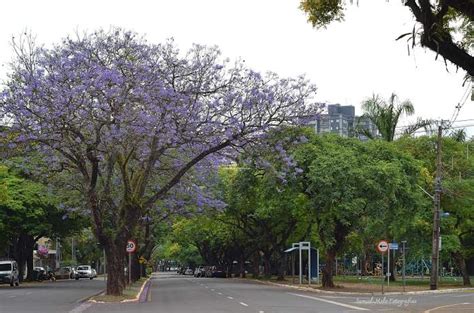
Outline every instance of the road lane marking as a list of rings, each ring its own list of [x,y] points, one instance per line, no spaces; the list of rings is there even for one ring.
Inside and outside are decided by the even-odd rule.
[[[93,305],[91,304],[93,303],[84,303],[82,304],[70,311],[68,312],[71,313],[81,313],[86,310]]]
[[[210,289],[211,291],[215,291],[215,289]]]
[[[233,300],[235,298],[228,296],[227,298],[231,300]]]
[[[264,313],[264,311],[259,311],[259,313]]]
[[[471,303],[459,303],[455,304],[447,305],[437,307],[424,311],[424,313],[429,313],[436,310],[443,308],[451,307],[459,305],[468,305]]]
[[[208,289],[210,287],[206,286],[204,287]]]
[[[9,296],[9,298],[15,298],[16,296],[17,295],[13,295]]]
[[[220,295],[222,295],[222,293],[220,292],[217,293]]]
[[[247,304],[243,302],[238,302],[242,305],[248,307],[248,304]]]
[[[315,300],[332,304],[348,308],[356,310],[365,311],[369,311],[369,309],[364,308],[351,305],[343,303],[325,299],[304,295],[292,293],[288,293],[288,294],[304,298],[312,299]]]

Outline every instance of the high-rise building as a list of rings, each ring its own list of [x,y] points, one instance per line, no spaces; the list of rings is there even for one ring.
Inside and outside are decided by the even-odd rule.
[[[356,128],[363,128],[368,130],[372,133],[374,137],[378,137],[378,129],[369,118],[361,117],[355,115],[355,107],[351,105],[343,106],[339,104],[331,104],[327,106],[327,111],[318,115],[311,119],[305,119],[307,120],[306,124],[314,126],[315,131],[317,134],[330,133],[334,133],[344,137],[358,137],[362,140],[367,140],[367,137],[361,134],[357,134]]]

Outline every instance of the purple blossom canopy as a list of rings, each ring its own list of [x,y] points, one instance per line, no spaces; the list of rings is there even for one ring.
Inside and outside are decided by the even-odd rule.
[[[12,121],[12,129],[21,133],[15,140],[24,142],[33,141],[37,143],[34,147],[46,156],[53,167],[68,167],[81,175],[86,189],[97,189],[112,194],[124,190],[138,199],[140,205],[151,207],[199,163],[216,164],[225,159],[221,153],[230,148],[241,146],[259,137],[269,129],[315,113],[318,107],[310,104],[317,89],[303,77],[282,79],[272,72],[263,75],[245,67],[241,61],[233,63],[222,59],[218,48],[195,45],[185,53],[181,53],[171,40],[161,44],[150,44],[136,34],[118,29],[109,32],[101,31],[75,39],[67,38],[51,49],[33,48],[31,52],[17,48],[18,58],[13,64],[9,81],[0,98],[0,113]],[[200,206],[208,197],[196,196]]]

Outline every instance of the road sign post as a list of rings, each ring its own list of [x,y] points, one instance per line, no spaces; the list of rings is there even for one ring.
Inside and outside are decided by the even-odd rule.
[[[131,282],[131,254],[135,252],[136,250],[136,242],[132,240],[128,240],[127,242],[126,251],[128,254],[128,283],[130,286]]]
[[[387,280],[387,287],[389,287],[390,277],[390,252],[388,252],[387,255],[387,276],[386,274]]]
[[[131,284],[131,253],[129,253],[128,256],[128,283],[130,287]]]
[[[382,259],[382,267],[381,271],[382,281],[382,295],[384,292],[383,288],[384,284],[384,277],[385,279],[384,270],[384,253],[389,250],[389,245],[387,241],[383,240],[380,240],[376,247],[379,252],[381,253]],[[389,266],[388,267],[388,272],[389,270]],[[388,256],[389,258],[389,254],[388,252]],[[387,264],[389,265],[389,263]]]

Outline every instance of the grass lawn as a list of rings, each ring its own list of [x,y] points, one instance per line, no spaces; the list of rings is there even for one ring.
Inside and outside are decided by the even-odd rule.
[[[124,290],[122,296],[112,296],[103,294],[96,296],[93,297],[89,300],[93,300],[99,302],[120,302],[124,300],[128,300],[135,299],[140,291],[147,278],[140,278],[138,281],[134,282],[131,286],[127,286]]]

